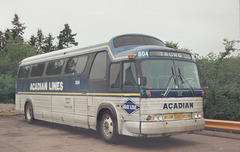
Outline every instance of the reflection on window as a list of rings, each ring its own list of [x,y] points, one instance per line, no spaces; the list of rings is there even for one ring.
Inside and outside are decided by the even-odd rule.
[[[123,70],[123,88],[138,88],[137,81],[137,77],[135,63],[133,62],[127,62],[129,63],[124,63]]]
[[[23,78],[21,79],[26,78],[27,78],[30,70],[30,66],[23,66],[25,67],[20,67],[19,74],[18,73],[18,78]]]
[[[84,56],[74,57],[70,58],[67,64],[65,71],[65,73],[82,73],[84,70],[87,62],[88,56],[86,55]]]
[[[101,79],[105,78],[106,74],[107,57],[107,56],[106,52],[101,52],[97,54],[93,63],[90,74],[90,79]]]
[[[200,89],[200,85],[198,75],[196,64],[192,62],[181,61],[167,60],[145,60],[141,62],[142,76],[146,77],[147,79],[147,84],[145,87],[149,89],[166,89],[169,85],[171,79],[174,78],[174,84],[173,84],[171,89],[188,89],[190,88],[189,83],[193,89]],[[184,78],[180,77],[181,74]]]
[[[53,61],[49,62],[46,73],[46,75],[59,75],[61,72],[64,62],[64,60],[56,60],[58,61]]]
[[[110,68],[110,78],[109,82],[110,88],[120,88],[120,63],[114,63],[116,64],[112,64]]]
[[[116,48],[129,45],[152,45],[165,46],[165,44],[161,41],[160,40],[153,37],[138,35],[127,35],[123,36],[117,37],[113,40],[114,46]]]
[[[176,71],[177,71],[177,75],[179,75],[179,71],[184,78],[183,80],[178,76],[179,87],[181,88],[188,89],[189,87],[189,83],[193,89],[198,89],[200,88],[200,84],[198,74],[197,68],[196,64],[191,62],[175,61]]]
[[[39,64],[35,64],[32,66],[31,77],[38,77],[42,76],[44,70],[45,64],[46,63],[41,63]]]
[[[173,74],[172,75],[173,62],[174,61],[166,60],[145,60],[141,62],[142,75],[147,78],[147,83],[146,88],[151,89],[166,89]],[[175,87],[175,85],[172,86]]]

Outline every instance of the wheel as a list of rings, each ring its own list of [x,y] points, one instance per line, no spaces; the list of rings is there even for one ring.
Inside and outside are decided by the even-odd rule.
[[[33,123],[34,119],[33,112],[33,108],[31,103],[27,103],[25,110],[25,120],[29,123]]]
[[[111,112],[107,111],[105,111],[102,116],[100,120],[100,131],[99,129],[101,137],[101,138],[108,143],[114,143],[116,140],[118,135],[117,130],[117,123],[113,116]]]

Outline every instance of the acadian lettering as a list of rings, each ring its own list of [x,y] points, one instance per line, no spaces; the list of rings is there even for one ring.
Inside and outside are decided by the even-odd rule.
[[[165,103],[164,102],[163,109],[184,109],[193,108],[193,102],[189,103]]]

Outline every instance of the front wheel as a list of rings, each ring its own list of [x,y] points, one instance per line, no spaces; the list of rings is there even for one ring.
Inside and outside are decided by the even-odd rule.
[[[113,116],[111,112],[107,111],[105,112],[104,112],[101,118],[100,123],[100,134],[103,140],[107,142],[108,143],[114,143],[116,140],[118,135],[117,130],[117,123]]]
[[[33,108],[31,103],[27,103],[25,110],[25,120],[29,123],[33,123],[34,119],[33,114]]]

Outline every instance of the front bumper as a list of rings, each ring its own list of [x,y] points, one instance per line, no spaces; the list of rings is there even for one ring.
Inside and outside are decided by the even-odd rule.
[[[154,121],[148,122],[139,122],[125,121],[124,124],[124,130],[122,133],[126,135],[135,136],[155,137],[160,136],[175,134],[184,133],[189,133],[203,130],[205,127],[205,119],[189,119],[191,120],[186,120],[158,122],[152,122]]]
[[[204,129],[205,125],[205,120],[203,119],[193,119],[189,120],[174,121],[162,122],[142,122],[141,125],[141,134],[151,135],[158,134],[167,134],[174,133],[187,132],[196,131]]]

